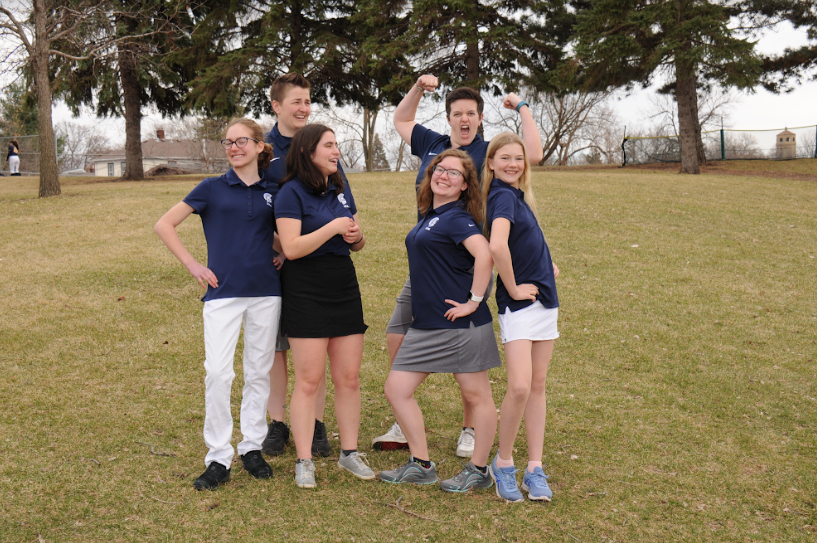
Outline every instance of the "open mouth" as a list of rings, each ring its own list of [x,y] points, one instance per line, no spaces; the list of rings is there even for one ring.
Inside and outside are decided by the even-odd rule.
[[[460,129],[460,133],[463,138],[467,138],[470,134],[470,126],[466,125],[462,125]]]

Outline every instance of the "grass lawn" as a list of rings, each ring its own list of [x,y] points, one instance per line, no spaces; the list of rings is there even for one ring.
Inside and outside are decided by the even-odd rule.
[[[814,541],[817,536],[817,390],[816,378],[817,183],[805,180],[710,174],[694,176],[629,168],[537,171],[534,184],[545,235],[559,268],[560,330],[548,383],[549,409],[544,459],[554,493],[553,503],[505,504],[490,490],[457,497],[429,488],[361,482],[337,469],[338,441],[333,440],[333,456],[317,462],[318,490],[309,492],[294,486],[294,445],[272,462],[275,478],[257,482],[234,463],[232,481],[215,492],[195,492],[190,483],[204,469],[201,289],[151,231],[156,220],[195,186],[195,177],[134,183],[91,183],[67,179],[61,197],[36,199],[36,178],[0,179],[0,272],[6,284],[0,308],[0,420],[0,541],[203,541],[218,540],[359,541]],[[360,443],[375,471],[403,464],[405,452],[370,452],[370,439],[386,430],[394,420],[381,389],[388,371],[384,329],[407,272],[403,238],[414,223],[413,173],[350,175],[368,244],[355,258],[368,325],[361,377],[363,402]],[[453,448],[462,423],[458,392],[451,376],[431,376],[420,389],[432,456],[443,479],[461,469]],[[206,259],[200,221],[194,216],[179,228],[183,240],[198,258]],[[505,392],[504,369],[490,373],[497,407]],[[237,417],[242,380],[239,349],[233,399]],[[337,431],[330,392],[326,419],[329,432]],[[523,432],[516,455],[518,467],[527,458]]]

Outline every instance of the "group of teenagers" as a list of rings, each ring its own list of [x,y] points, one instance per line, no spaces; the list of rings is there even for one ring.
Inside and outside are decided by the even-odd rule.
[[[386,434],[373,439],[374,450],[410,449],[408,461],[397,469],[374,472],[358,448],[361,402],[359,376],[366,330],[358,281],[350,254],[366,246],[353,194],[340,164],[336,136],[328,126],[310,123],[310,84],[301,74],[290,73],[275,80],[269,94],[278,121],[267,135],[252,119],[233,119],[221,141],[231,167],[225,175],[205,179],[158,221],[154,231],[204,289],[205,417],[206,471],[192,483],[195,488],[213,490],[231,478],[233,422],[230,407],[234,352],[244,323],[243,386],[240,417],[242,439],[237,448],[244,470],[257,479],[273,476],[264,455],[282,455],[292,432],[296,450],[295,483],[301,488],[316,488],[314,455],[328,456],[331,451],[324,422],[327,355],[334,387],[334,403],[341,448],[338,465],[361,479],[398,483],[434,484],[440,481],[428,450],[423,416],[414,393],[430,373],[452,373],[460,387],[464,417],[456,453],[471,459],[460,473],[439,483],[444,491],[460,492],[496,486],[497,496],[509,501],[535,500],[550,501],[552,496],[542,464],[546,409],[546,376],[558,330],[557,268],[553,263],[536,215],[530,184],[530,166],[541,160],[541,139],[527,103],[511,92],[502,105],[519,113],[524,137],[504,132],[487,143],[479,134],[484,102],[475,88],[457,88],[445,98],[450,135],[438,134],[414,121],[423,93],[436,91],[438,79],[423,74],[394,111],[394,127],[421,162],[416,182],[418,221],[405,238],[410,271],[385,334],[391,367],[384,389],[397,421]],[[493,267],[497,267],[496,296],[507,371],[507,386],[499,424],[487,370],[502,365],[487,302],[493,288]],[[193,212],[201,217],[207,246],[207,266],[202,265],[186,249],[175,229]],[[528,455],[520,492],[513,455],[514,444],[524,416]],[[295,383],[290,402],[290,427],[285,424],[287,389],[287,354],[291,349]],[[499,425],[499,449],[492,461],[489,457]]]

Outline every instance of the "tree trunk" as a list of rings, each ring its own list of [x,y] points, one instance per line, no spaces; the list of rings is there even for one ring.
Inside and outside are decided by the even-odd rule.
[[[140,89],[136,71],[136,54],[133,44],[125,42],[118,45],[119,69],[123,96],[126,137],[125,147],[126,163],[126,169],[120,179],[125,180],[144,180],[143,158],[141,143],[141,110]]]
[[[376,120],[379,110],[371,110],[364,107],[363,114],[363,133],[362,142],[364,157],[366,171],[370,172],[374,171],[374,150],[375,128]]]
[[[396,172],[400,172],[402,168],[403,157],[406,144],[404,140],[401,139],[400,144],[398,148],[398,153],[396,165],[395,170]]]
[[[680,173],[695,174],[700,174],[700,166],[696,141],[696,130],[700,139],[700,130],[697,115],[697,98],[696,77],[694,68],[676,57],[675,63],[676,79],[676,96],[678,107],[678,113],[681,159],[681,166]]]
[[[34,45],[35,53],[31,58],[32,69],[34,73],[38,104],[38,123],[40,151],[40,172],[39,197],[48,197],[61,194],[61,190],[57,165],[55,143],[52,119],[52,97],[48,70],[49,50],[49,43],[47,35],[47,18],[45,0],[34,0],[33,5],[33,12],[35,27],[35,41]]]

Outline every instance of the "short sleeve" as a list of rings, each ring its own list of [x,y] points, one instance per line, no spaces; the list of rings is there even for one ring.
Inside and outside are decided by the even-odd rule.
[[[275,218],[289,218],[302,220],[303,214],[303,209],[301,200],[294,187],[295,181],[290,181],[281,187],[276,196],[274,204],[274,210]]]
[[[450,237],[456,244],[460,244],[465,240],[474,235],[481,235],[481,231],[478,222],[473,219],[469,214],[463,211],[452,216],[449,220],[447,228]]]
[[[200,183],[184,198],[183,202],[193,208],[196,214],[202,214],[206,209],[208,205],[211,191],[212,178],[207,178]]]
[[[441,135],[417,123],[413,128],[411,136],[411,154],[415,156],[421,157],[425,154],[429,147],[437,138],[441,137]]]
[[[357,213],[356,203],[352,194],[351,187],[343,169],[339,163],[338,167],[343,179],[344,185],[343,192],[349,205],[349,209],[353,216]]]
[[[497,218],[504,218],[508,220],[513,224],[515,217],[515,196],[507,190],[498,189],[490,192],[487,205],[487,218],[490,224]]]

